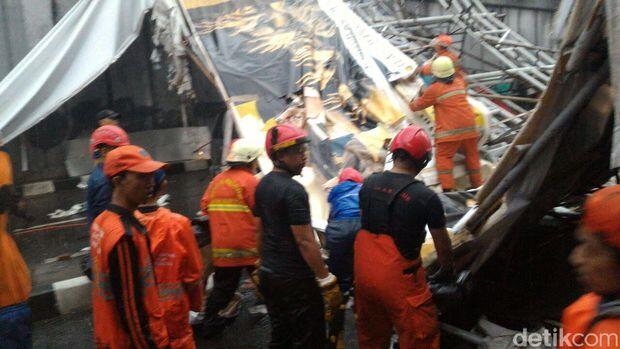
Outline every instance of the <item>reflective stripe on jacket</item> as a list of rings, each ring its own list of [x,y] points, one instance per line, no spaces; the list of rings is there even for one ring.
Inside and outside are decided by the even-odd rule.
[[[164,348],[169,346],[168,334],[163,317],[163,310],[160,302],[145,230],[135,219],[131,212],[112,211],[110,207],[98,216],[91,226],[90,235],[93,280],[92,293],[94,337],[96,347],[109,349],[124,348]]]
[[[150,247],[154,265],[154,270],[158,285],[159,296],[164,310],[164,316],[169,335],[171,348],[176,349],[184,348],[188,349],[195,348],[193,334],[188,315],[190,310],[200,311],[202,299],[200,284],[202,269],[202,260],[198,246],[191,230],[190,222],[186,217],[176,214],[165,208],[140,209],[135,213],[140,222],[146,226],[150,240]]]
[[[254,195],[258,181],[249,170],[242,168],[231,168],[221,173],[213,179],[205,192],[201,201],[201,209],[208,215],[212,239],[213,261],[215,266],[222,267],[229,267],[254,265],[258,256],[256,237],[257,228],[252,211],[254,204]]]
[[[465,84],[462,78],[456,77],[453,82],[449,84],[440,82],[435,82],[425,91],[423,95],[417,98],[410,103],[410,107],[412,111],[420,111],[430,106],[434,106],[435,114],[435,142],[448,142],[478,137],[478,132],[476,127],[475,114],[472,107],[467,100],[467,93]]]

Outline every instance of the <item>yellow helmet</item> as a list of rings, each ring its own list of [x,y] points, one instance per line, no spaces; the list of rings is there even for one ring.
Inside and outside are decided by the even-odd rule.
[[[454,65],[452,61],[449,57],[445,56],[438,56],[431,64],[431,71],[434,76],[438,78],[446,78],[454,74],[455,74],[455,70]]]
[[[227,162],[232,163],[249,163],[253,161],[259,157],[262,153],[264,148],[262,144],[258,143],[246,138],[241,138],[234,141],[231,145],[230,151],[226,159]]]

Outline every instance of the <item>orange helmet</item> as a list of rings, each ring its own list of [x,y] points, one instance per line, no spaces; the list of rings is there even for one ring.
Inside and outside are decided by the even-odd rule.
[[[584,205],[584,213],[582,223],[588,229],[602,237],[605,242],[615,248],[620,249],[620,185],[614,185],[595,192],[592,196],[587,199]]]
[[[441,34],[435,38],[431,41],[431,45],[434,46],[441,46],[445,48],[447,48],[451,46],[453,42],[453,40],[451,36],[446,34]]]
[[[273,160],[273,156],[276,151],[291,147],[298,144],[308,143],[307,133],[301,129],[289,124],[281,124],[273,127],[267,131],[265,148],[269,157]]]

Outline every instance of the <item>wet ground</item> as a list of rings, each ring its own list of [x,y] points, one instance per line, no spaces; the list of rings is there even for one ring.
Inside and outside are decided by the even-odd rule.
[[[234,323],[227,328],[220,336],[206,341],[196,330],[195,337],[197,348],[222,349],[238,349],[267,348],[270,334],[270,326],[268,314],[252,314],[247,310],[256,303],[256,299],[252,290],[242,290],[242,304],[240,313]],[[93,346],[93,340],[92,319],[90,311],[82,311],[64,315],[53,319],[35,322],[33,328],[33,340],[34,348],[41,349],[82,348],[89,348]],[[353,313],[349,310],[346,321],[347,327],[345,336],[346,340],[346,348],[357,349],[353,321]]]
[[[58,209],[66,210],[77,204],[85,201],[86,189],[75,188],[68,190],[64,190],[28,198],[28,214],[35,217],[35,221],[27,223],[19,218],[12,218],[10,229],[14,231],[13,235],[31,271],[33,282],[33,292],[35,293],[54,282],[81,276],[80,262],[85,252],[79,252],[89,245],[88,233],[84,213],[80,213],[56,219],[49,219],[48,214]],[[194,216],[199,209],[200,199],[212,175],[209,170],[198,171],[178,174],[169,176],[170,209],[190,217]]]
[[[80,262],[83,248],[88,246],[88,234],[84,217],[84,212],[52,220],[46,215],[58,209],[65,210],[85,200],[86,191],[77,187],[34,197],[28,199],[29,214],[35,216],[35,221],[28,223],[13,217],[11,230],[17,230],[14,237],[31,271],[33,282],[33,294],[54,282],[81,276]],[[242,290],[242,304],[240,313],[235,322],[224,331],[221,336],[207,341],[197,334],[196,338],[197,348],[228,349],[267,348],[270,334],[269,317],[264,314],[252,314],[247,310],[257,302],[252,290]],[[36,321],[33,326],[33,334],[34,348],[50,349],[54,348],[89,348],[93,346],[92,323],[92,314],[90,310],[83,310],[44,320]],[[212,175],[211,171],[205,170],[173,175],[169,176],[170,209],[188,216],[194,216],[199,209],[200,199]],[[347,348],[357,348],[351,311],[347,315]],[[55,224],[59,225],[45,226],[51,223]],[[38,309],[32,309],[35,314]]]

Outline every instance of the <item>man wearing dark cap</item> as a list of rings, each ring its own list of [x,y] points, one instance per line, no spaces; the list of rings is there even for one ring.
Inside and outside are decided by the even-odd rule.
[[[108,125],[119,126],[119,120],[121,115],[119,113],[109,109],[105,109],[97,113],[96,117],[98,121],[98,126],[103,126]]]

